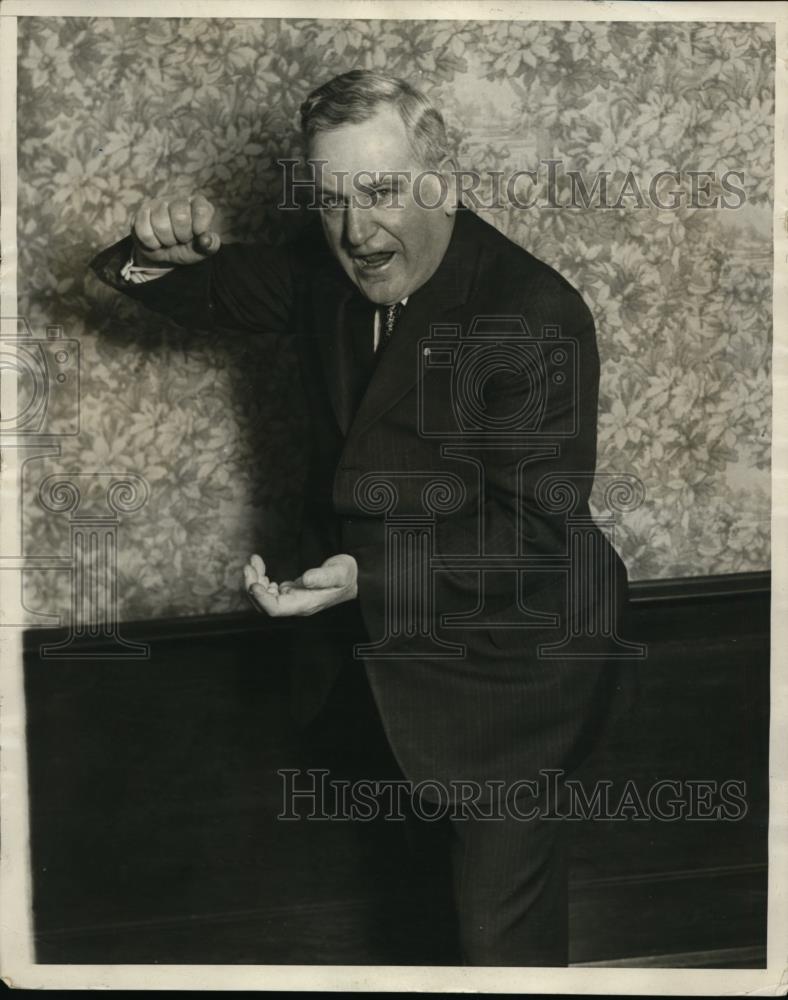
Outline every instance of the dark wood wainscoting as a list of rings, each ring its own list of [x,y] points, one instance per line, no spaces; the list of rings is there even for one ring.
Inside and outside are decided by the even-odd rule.
[[[300,767],[308,760],[288,713],[288,628],[250,614],[126,624],[125,638],[150,643],[149,658],[127,660],[104,657],[97,640],[74,645],[71,660],[40,657],[40,646],[63,637],[52,630],[28,632],[25,638],[34,905],[38,961],[49,963],[223,963],[430,964],[450,961],[448,919],[440,919],[408,854],[401,823],[287,822],[279,820],[284,786],[277,769]],[[767,872],[769,681],[769,578],[759,575],[645,583],[632,586],[630,636],[648,644],[648,655],[637,667],[640,697],[578,776],[586,789],[607,780],[617,801],[630,781],[643,798],[659,781],[674,781],[685,799],[691,782],[744,782],[745,815],[726,821],[642,818],[579,821],[574,824],[571,906],[573,964],[760,967],[765,959]]]

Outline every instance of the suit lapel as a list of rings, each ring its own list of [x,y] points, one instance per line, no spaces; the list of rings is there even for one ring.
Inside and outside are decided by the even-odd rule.
[[[365,299],[332,257],[325,254],[320,256],[313,288],[313,330],[317,339],[330,398],[339,427],[349,440],[362,433],[417,383],[424,371],[419,341],[430,334],[430,325],[440,321],[446,313],[466,302],[475,282],[480,257],[479,230],[483,225],[470,210],[460,206],[447,252],[437,270],[425,284],[410,296],[398,322],[394,335],[381,356],[358,409],[354,414],[356,389],[352,331],[356,324],[364,324],[372,338],[375,306]]]
[[[324,301],[322,309],[319,302],[315,307],[323,313],[315,317],[322,330],[318,339],[329,393],[336,418],[342,433],[346,435],[351,425],[354,415],[358,387],[357,383],[358,369],[354,351],[353,330],[359,327],[366,328],[372,341],[375,306],[352,289],[338,299]]]
[[[308,336],[317,341],[322,367],[322,372],[337,422],[343,434],[347,434],[354,415],[357,389],[357,371],[352,330],[365,323],[372,339],[375,306],[363,297],[329,251],[321,227],[313,226],[307,232],[304,243],[311,267],[312,285]]]

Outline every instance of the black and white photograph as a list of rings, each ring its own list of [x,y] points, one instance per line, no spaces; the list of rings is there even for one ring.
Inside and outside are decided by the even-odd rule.
[[[8,987],[784,995],[786,988],[786,664],[786,269],[788,254],[785,87],[788,5],[699,3],[344,2],[7,0],[0,8],[0,374],[2,381],[0,521],[0,976]]]

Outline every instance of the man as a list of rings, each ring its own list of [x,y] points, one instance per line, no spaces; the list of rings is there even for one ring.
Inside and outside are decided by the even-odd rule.
[[[580,296],[562,277],[467,210],[454,195],[453,165],[440,112],[407,83],[378,73],[354,70],[316,89],[302,105],[302,126],[319,193],[320,221],[285,249],[221,244],[210,228],[213,208],[202,196],[146,201],[136,213],[130,237],[99,255],[93,266],[102,279],[185,325],[295,337],[311,423],[311,450],[298,580],[274,582],[258,554],[245,566],[245,585],[256,606],[271,616],[299,616],[296,709],[305,723],[319,714],[353,645],[359,654],[391,749],[406,778],[436,788],[485,790],[451,826],[454,891],[464,961],[490,965],[561,965],[567,962],[566,823],[531,817],[526,803],[543,801],[539,779],[545,770],[571,770],[596,742],[618,686],[617,671],[605,661],[615,628],[599,631],[581,658],[544,650],[561,641],[570,611],[583,621],[614,620],[625,598],[626,574],[621,561],[595,526],[586,527],[614,599],[604,608],[601,589],[572,591],[574,567],[567,568],[567,512],[589,525],[587,501],[595,466],[598,365],[593,319]],[[504,817],[482,818],[494,789],[519,789]],[[571,489],[572,509],[549,503],[550,482]]]

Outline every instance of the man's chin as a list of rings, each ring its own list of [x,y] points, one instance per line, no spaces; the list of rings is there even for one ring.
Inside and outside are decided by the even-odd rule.
[[[345,267],[351,279],[365,297],[376,304],[387,304],[401,300],[407,293],[404,289],[406,285],[397,260],[392,260],[386,267],[378,269],[365,269],[351,261]]]
[[[357,277],[355,282],[364,296],[376,304],[388,304],[399,301],[407,294],[401,291],[401,284],[386,280],[376,280],[364,277]]]

